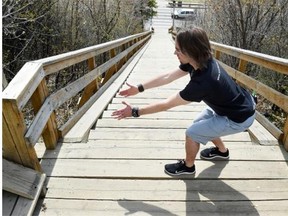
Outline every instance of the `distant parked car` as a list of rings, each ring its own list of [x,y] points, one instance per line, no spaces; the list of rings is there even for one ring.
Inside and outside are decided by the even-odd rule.
[[[173,11],[171,14],[171,18],[179,19],[192,18],[196,16],[196,13],[194,9],[181,9],[179,10],[175,10],[173,14]]]

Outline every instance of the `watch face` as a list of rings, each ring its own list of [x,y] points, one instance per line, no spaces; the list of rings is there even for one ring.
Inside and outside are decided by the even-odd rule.
[[[139,117],[139,115],[138,110],[140,109],[136,108],[132,108],[132,116],[135,117]]]
[[[143,92],[144,90],[144,88],[142,84],[139,84],[138,86],[138,90],[139,92]]]

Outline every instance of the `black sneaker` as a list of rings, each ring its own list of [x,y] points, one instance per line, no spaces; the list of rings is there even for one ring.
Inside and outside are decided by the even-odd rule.
[[[220,152],[218,148],[219,147],[213,147],[205,149],[200,152],[200,158],[206,160],[220,159],[225,160],[229,159],[229,150],[227,149],[228,150],[224,153]]]
[[[170,164],[166,164],[165,167],[165,172],[170,175],[174,176],[175,175],[190,174],[194,174],[195,172],[195,165],[194,165],[191,167],[187,167],[185,164],[185,160],[180,160],[176,163]]]

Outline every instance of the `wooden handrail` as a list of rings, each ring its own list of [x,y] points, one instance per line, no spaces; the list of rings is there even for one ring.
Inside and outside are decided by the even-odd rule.
[[[188,3],[181,1],[181,4],[179,1],[175,1],[175,2],[174,4],[172,0],[171,2],[168,3],[168,6],[174,8],[172,7],[177,8],[186,8],[201,9],[205,9],[206,7],[207,6],[203,3]]]
[[[232,77],[243,85],[248,88],[267,99],[267,100],[276,105],[288,113],[288,96],[252,78],[245,74],[247,63],[251,63],[262,67],[267,68],[273,71],[287,75],[288,73],[288,59],[281,58],[252,51],[234,47],[210,41],[211,47],[214,52],[214,56],[228,73]],[[256,118],[265,128],[281,142],[283,143],[286,150],[288,151],[288,119],[286,113],[286,117],[283,129],[278,129],[268,120],[264,117],[258,112],[257,113]],[[224,63],[220,61],[221,54],[226,54],[230,56],[236,57],[239,61],[238,68],[233,68]],[[176,32],[172,32],[172,37],[175,41],[176,36]]]
[[[275,71],[283,74],[287,74],[288,76],[288,59],[281,58],[269,55],[256,52],[248,50],[241,49],[239,48],[226,45],[217,43],[212,41],[210,41],[210,43],[213,49],[218,52],[227,54],[231,56],[233,56],[241,60],[244,60]]]
[[[91,85],[91,83],[101,81],[100,77],[105,73],[105,82],[107,82],[113,75],[119,71],[126,61],[134,55],[151,37],[152,30],[105,43],[70,52],[29,62],[24,65],[7,87],[2,94],[3,104],[3,152],[2,156],[6,159],[36,170],[42,171],[34,147],[41,134],[47,149],[53,149],[63,134],[59,132],[59,129],[56,123],[56,115],[55,110],[65,102],[73,97],[84,89],[83,94],[84,99],[80,105],[87,108],[86,102],[98,89],[101,84]],[[46,85],[45,77],[54,73],[83,61],[88,61],[89,72],[70,84],[59,90],[50,94]],[[36,112],[35,117],[28,129],[22,111],[29,101],[31,101],[33,107]],[[113,53],[109,60],[98,66],[95,63],[95,57],[106,52]],[[70,120],[69,128],[75,122]],[[79,118],[83,111],[76,117]],[[67,128],[61,130],[67,131]],[[115,52],[119,49],[119,53]]]

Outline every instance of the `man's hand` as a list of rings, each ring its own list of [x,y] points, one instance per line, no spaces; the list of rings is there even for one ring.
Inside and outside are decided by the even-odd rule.
[[[113,112],[112,115],[114,118],[120,120],[125,118],[133,116],[132,115],[132,109],[131,105],[127,103],[124,101],[121,103],[127,106],[126,107]]]
[[[119,92],[119,95],[126,97],[138,94],[139,92],[138,87],[133,85],[130,85],[130,84],[126,82],[126,85],[130,88],[126,89],[125,89]]]

